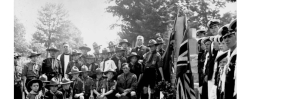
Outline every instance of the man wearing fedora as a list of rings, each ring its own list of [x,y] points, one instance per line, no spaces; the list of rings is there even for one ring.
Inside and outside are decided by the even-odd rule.
[[[147,48],[144,44],[144,37],[140,35],[138,35],[136,41],[136,46],[132,51],[132,52],[136,52],[141,59],[142,61],[143,57],[143,56],[147,51],[146,52]]]
[[[83,65],[81,68],[82,73],[82,77],[81,78],[83,82],[84,96],[85,99],[87,99],[94,98],[93,93],[93,89],[92,91],[93,87],[93,80],[92,78],[88,76],[89,72],[89,70],[87,66]]]
[[[71,54],[69,46],[69,44],[65,42],[63,44],[63,53],[59,55],[58,55],[57,59],[60,60],[61,66],[63,69],[63,73],[62,77],[65,77],[67,75],[66,71],[68,63],[71,61]]]
[[[116,53],[115,56],[112,57],[112,59],[117,67],[116,71],[117,75],[120,75],[122,72],[122,64],[125,63],[126,63],[126,58],[123,56],[122,55],[125,51],[126,50],[121,47],[116,47],[115,49]],[[118,76],[115,76],[115,80],[116,78]]]
[[[83,81],[80,77],[79,79],[79,73],[81,73],[81,71],[79,71],[79,69],[75,66],[74,65],[69,73],[71,76],[72,74],[72,79],[70,79],[74,82],[70,84],[72,85],[71,86],[73,89],[73,99],[84,99],[84,86]]]
[[[86,64],[86,58],[88,54],[87,54],[90,50],[91,52],[91,48],[87,46],[87,44],[82,45],[84,46],[79,47],[79,49],[81,52],[82,53],[79,59],[79,61],[83,63],[84,64]]]
[[[43,94],[39,91],[43,88],[42,87],[43,84],[41,80],[35,79],[36,80],[32,80],[28,82],[27,87],[30,91],[26,97],[26,99],[41,99],[42,95]]]
[[[81,54],[79,51],[75,50],[74,50],[71,55],[72,59],[71,63],[70,61],[67,67],[66,72],[68,74],[68,78],[72,79],[72,76],[69,74],[73,66],[74,66],[81,69],[81,67],[83,64],[79,62],[79,58]]]
[[[56,78],[52,78],[50,82],[47,86],[49,86],[50,90],[49,91],[45,93],[45,99],[63,99],[63,93],[62,92],[58,90],[58,85],[60,85],[60,83]]]
[[[159,97],[156,92],[155,94],[154,87],[157,82],[161,80],[164,80],[163,72],[162,69],[161,56],[157,51],[156,45],[157,43],[154,39],[150,39],[152,40],[149,40],[148,47],[150,47],[150,52],[147,52],[144,56],[144,61],[145,67],[142,79],[141,80],[142,85],[144,90],[144,94],[142,96],[143,99],[148,97],[148,90],[147,92],[148,86],[150,86],[151,92],[151,97]]]
[[[22,98],[22,89],[21,74],[23,72],[19,69],[22,67],[18,66],[19,57],[21,56],[19,54],[15,52],[14,55],[14,95],[15,99],[18,99]]]
[[[23,84],[24,86],[27,85],[29,81],[34,79],[38,79],[39,75],[40,75],[41,65],[40,66],[37,62],[38,57],[42,54],[40,54],[36,52],[31,52],[29,57],[31,60],[30,62],[25,64],[23,68],[22,73]],[[31,91],[26,89],[28,88],[24,87],[24,91],[27,95],[29,93],[27,92]]]
[[[120,44],[125,50],[125,54],[124,54],[126,58],[130,53],[131,51],[132,50],[130,46],[131,46],[131,42],[130,44],[127,39],[123,39],[119,42],[119,46]]]
[[[229,58],[228,61],[227,66],[226,64],[224,69],[225,75],[225,77],[223,85],[224,85],[224,89],[223,89],[225,93],[224,95],[225,99],[235,99],[237,98],[236,85],[236,66],[237,48],[237,27],[236,29],[237,23],[237,19],[235,19],[228,25],[229,31],[227,32],[223,32],[222,34],[222,38],[224,41],[227,47],[229,48],[227,57]]]
[[[164,41],[161,37],[159,38],[157,38],[157,50],[160,55],[161,55],[162,57],[165,52],[164,48],[163,50]]]
[[[51,79],[55,77],[55,78],[60,80],[61,79],[63,74],[64,74],[63,67],[62,69],[60,61],[56,58],[56,56],[57,52],[59,51],[55,46],[51,46],[51,47],[46,50],[46,51],[50,53],[50,58],[49,58],[43,60],[42,65],[41,74],[45,74],[49,79]]]
[[[62,87],[60,89],[59,87],[59,92],[60,90],[63,94],[63,99],[72,99],[73,94],[73,90],[71,86],[69,85],[74,81],[72,81],[69,79],[65,77],[64,77],[61,82]]]

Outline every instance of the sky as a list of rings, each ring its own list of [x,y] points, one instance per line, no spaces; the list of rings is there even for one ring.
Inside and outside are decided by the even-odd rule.
[[[113,5],[113,2],[109,4],[106,1],[108,0],[15,0],[14,5],[14,13],[15,15],[24,26],[26,31],[26,35],[25,37],[28,43],[32,39],[32,35],[36,30],[35,26],[36,26],[37,19],[38,15],[38,10],[48,2],[51,3],[55,3],[59,4],[60,3],[64,5],[64,9],[68,11],[69,16],[68,18],[82,33],[83,40],[85,44],[92,48],[92,42],[96,42],[105,46],[107,46],[107,42],[110,40],[118,38],[117,32],[122,30],[119,29],[121,28],[116,28],[112,30],[108,27],[112,24],[117,23],[115,22],[120,23],[120,21],[118,17],[113,17],[112,13],[105,12],[105,8],[109,6],[109,5]],[[222,9],[221,9],[220,13],[224,13],[230,11],[235,11],[237,7],[236,8],[236,3],[227,3],[226,8]]]

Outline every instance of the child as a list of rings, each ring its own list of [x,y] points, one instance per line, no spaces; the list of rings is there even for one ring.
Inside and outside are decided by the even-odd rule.
[[[41,91],[42,95],[43,98],[45,94],[45,93],[49,91],[46,87],[46,85],[51,81],[48,81],[47,76],[44,74],[40,76],[39,81],[40,79],[43,83]]]
[[[27,96],[26,95],[26,99],[41,99],[42,94],[38,92],[42,89],[43,82],[40,80],[31,80],[30,82],[29,80],[27,87],[28,85],[28,90],[31,90]]]
[[[113,69],[109,69],[106,71],[105,72],[107,76],[107,79],[105,80],[104,81],[103,87],[104,89],[103,95],[102,93],[100,97],[102,98],[106,97],[108,99],[116,99],[115,95],[116,91],[115,93],[116,85],[117,84],[116,81],[113,79],[112,79],[114,76],[115,71]]]
[[[93,98],[93,94],[92,90],[93,86],[93,82],[92,78],[88,76],[89,72],[88,67],[84,65],[81,67],[82,75],[83,86],[84,92],[84,98],[86,99]]]
[[[45,99],[63,99],[63,93],[62,92],[57,90],[58,89],[58,85],[60,85],[59,81],[55,78],[52,78],[50,82],[51,83],[47,85],[51,88],[50,89],[49,91],[45,93]]]
[[[83,97],[84,91],[83,86],[83,82],[79,77],[79,73],[82,71],[78,71],[80,70],[75,66],[73,66],[72,69],[69,74],[72,75],[72,79],[73,83],[71,85],[73,89],[73,99],[81,99],[85,98]]]
[[[63,94],[64,99],[71,99],[73,95],[73,90],[71,86],[70,88],[70,84],[74,81],[69,81],[71,80],[67,78],[63,78],[61,84],[62,86],[63,87],[58,90],[61,91]]]
[[[93,89],[94,97],[98,98],[96,99],[100,98],[101,94],[103,94],[104,90],[103,92],[104,77],[102,75],[102,70],[99,68],[97,68],[96,71],[96,78],[94,82],[94,88]]]

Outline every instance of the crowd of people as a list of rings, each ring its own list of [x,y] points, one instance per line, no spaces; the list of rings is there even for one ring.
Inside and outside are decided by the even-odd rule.
[[[165,50],[161,47],[164,43],[163,39],[158,34],[156,39],[151,39],[147,45],[144,45],[144,37],[140,35],[137,38],[136,48],[132,48],[127,39],[122,39],[119,43],[115,45],[110,41],[108,47],[101,50],[101,46],[93,42],[94,54],[88,54],[92,49],[85,45],[78,48],[80,51],[76,50],[70,51],[70,47],[67,43],[63,43],[63,53],[59,55],[56,54],[61,50],[52,45],[46,51],[49,53],[50,57],[43,60],[42,64],[38,64],[37,61],[41,54],[36,52],[31,52],[29,56],[30,62],[24,65],[21,73],[16,70],[15,73],[15,99],[22,99],[22,95],[26,97],[26,99],[141,99],[146,99],[151,96],[153,99],[159,97],[159,91],[154,89],[155,84],[159,81],[164,80],[162,68],[162,55]],[[19,60],[20,55],[16,52],[14,56],[15,63],[15,67],[18,67],[17,61]]]
[[[37,60],[42,53],[32,52],[28,57],[31,61],[23,66],[22,72],[18,72],[15,69],[15,88],[14,93],[15,99],[39,99],[150,99],[159,99],[159,91],[154,88],[157,83],[165,80],[162,67],[163,63],[162,56],[165,52],[163,48],[164,41],[158,34],[157,38],[149,40],[148,45],[144,45],[144,36],[138,35],[136,41],[136,47],[132,48],[127,39],[123,39],[116,45],[110,42],[108,47],[101,50],[101,46],[96,43],[93,43],[93,48],[95,52],[92,54],[87,54],[92,50],[86,45],[79,47],[80,51],[76,50],[70,51],[70,47],[67,43],[63,43],[63,53],[59,55],[56,54],[61,51],[54,46],[49,47],[46,51],[50,54],[50,57],[43,60],[42,64],[38,64]],[[220,22],[217,20],[210,20],[208,24],[209,31],[201,27],[197,32],[197,37],[200,38],[198,42],[198,61],[199,87],[202,87],[201,99],[207,99],[213,94],[215,94],[217,99],[232,99],[236,98],[236,89],[235,85],[236,77],[236,19],[228,24],[220,27]],[[18,67],[17,61],[19,60],[20,55],[16,52],[14,55],[15,68]],[[209,91],[208,84],[212,82],[216,86],[215,90]],[[208,35],[208,31],[209,32],[213,35]]]

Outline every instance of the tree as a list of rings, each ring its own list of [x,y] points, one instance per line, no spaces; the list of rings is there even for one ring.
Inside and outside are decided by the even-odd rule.
[[[40,43],[46,47],[48,47],[49,44],[53,43],[56,47],[60,47],[61,46],[63,42],[68,42],[72,48],[77,48],[83,44],[83,39],[81,36],[81,32],[71,21],[67,19],[68,17],[68,12],[64,9],[62,4],[56,4],[46,3],[46,5],[40,8],[42,9],[38,11],[39,18],[38,16],[38,18],[37,27],[36,25],[37,30],[33,35],[33,43]]]
[[[233,20],[231,19],[236,19],[236,11],[235,13],[227,12],[226,13],[225,12],[221,18],[220,17],[221,23],[222,26],[228,24]]]
[[[28,45],[25,38],[26,31],[25,28],[22,23],[21,24],[16,16],[14,16],[14,45],[15,51],[17,51],[19,53],[24,53],[28,52]]]

